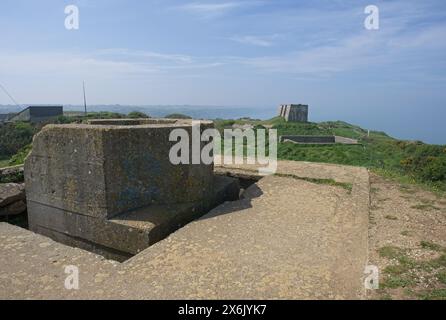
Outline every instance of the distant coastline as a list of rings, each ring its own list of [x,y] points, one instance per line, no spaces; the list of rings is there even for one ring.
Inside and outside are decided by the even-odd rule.
[[[261,107],[220,106],[190,105],[149,105],[145,106],[139,105],[92,105],[88,107],[88,112],[94,112],[107,111],[127,114],[133,111],[138,111],[143,112],[153,117],[163,117],[169,114],[176,113],[186,114],[197,119],[235,119],[247,117],[264,120],[269,119],[276,116],[277,108],[273,108],[265,106]],[[8,113],[19,112],[21,108],[11,105],[0,105],[0,113]],[[64,105],[64,111],[83,111],[84,107],[80,105]]]
[[[369,114],[359,114],[348,117],[340,113],[329,110],[313,110],[310,103],[310,111],[309,120],[313,122],[334,121],[339,120],[354,124],[372,130],[382,131],[397,139],[406,140],[416,140],[431,144],[446,145],[446,127],[443,126],[441,118],[429,120],[424,118],[423,124],[419,118],[413,123],[406,122],[403,127],[400,118],[379,117],[381,118],[374,117]],[[101,104],[97,105],[90,105],[87,111],[92,112],[108,111],[126,114],[133,111],[138,111],[143,112],[153,117],[163,117],[170,114],[177,113],[185,114],[196,119],[232,119],[249,118],[262,120],[266,120],[277,116],[278,106],[230,106],[208,105],[122,105],[118,104],[110,105]],[[0,105],[0,114],[20,112],[21,108],[14,105]],[[64,111],[84,111],[83,105],[76,105],[64,104]]]

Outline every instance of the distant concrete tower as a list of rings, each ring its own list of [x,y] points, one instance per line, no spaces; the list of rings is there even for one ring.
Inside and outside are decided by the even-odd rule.
[[[288,122],[308,122],[308,105],[296,104],[289,104],[287,105],[280,105],[279,108],[279,116],[284,118]]]

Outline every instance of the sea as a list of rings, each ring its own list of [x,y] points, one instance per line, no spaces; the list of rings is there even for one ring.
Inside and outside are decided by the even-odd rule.
[[[367,112],[355,113],[333,109],[310,108],[309,120],[313,122],[330,121],[334,121],[341,120],[361,127],[367,129],[385,132],[391,136],[403,140],[413,140],[422,141],[426,143],[435,144],[446,145],[446,128],[443,117],[425,112],[420,115],[409,115],[407,112],[401,115],[397,112],[391,116],[385,114],[369,111]],[[270,119],[278,115],[278,106],[250,106],[180,105],[141,105],[137,106],[116,104],[114,105],[94,105],[88,106],[88,112],[94,112],[107,111],[128,114],[129,112],[136,111],[144,112],[152,117],[162,117],[174,113],[184,114],[196,119],[234,119],[247,118],[263,120]],[[22,108],[18,106],[4,105],[0,105],[0,114],[19,112]],[[84,107],[80,105],[64,105],[64,111],[75,111],[80,112],[84,110]]]

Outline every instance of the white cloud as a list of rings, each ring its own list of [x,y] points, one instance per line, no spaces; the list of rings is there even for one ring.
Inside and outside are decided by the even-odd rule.
[[[173,9],[179,10],[197,15],[204,19],[208,19],[217,17],[239,8],[247,7],[261,4],[264,2],[258,1],[235,1],[233,2],[211,2],[213,3],[205,2],[193,2],[173,7]]]
[[[235,36],[230,38],[230,40],[244,44],[258,46],[265,47],[269,47],[274,45],[274,40],[275,40],[279,37],[278,35],[266,36],[256,36],[246,35],[244,36]]]
[[[167,74],[174,70],[201,70],[221,66],[223,62],[218,62],[211,58],[195,59],[187,55],[158,53],[147,51],[133,51],[126,49],[103,49],[90,54],[76,53],[33,52],[29,53],[5,52],[0,52],[0,74],[7,76],[52,76],[105,78],[127,76],[140,76],[158,74]]]
[[[344,40],[331,45],[325,45],[299,49],[301,50],[286,51],[280,54],[274,55],[254,57],[233,57],[228,59],[233,63],[256,69],[260,71],[278,73],[291,73],[289,74],[323,77],[329,76],[337,73],[372,65],[385,61],[385,53],[380,51],[382,41],[379,37],[368,34],[364,34],[360,36],[352,36]]]
[[[92,74],[101,75],[111,75],[136,72],[147,72],[151,70],[143,66],[132,63],[120,61],[115,61],[104,59],[98,59],[88,56],[80,54],[46,53],[10,53],[2,52],[0,55],[1,64],[0,65],[0,72],[5,75],[24,76],[41,75],[39,76],[67,75],[67,76]]]
[[[96,51],[96,55],[112,56],[116,56],[138,58],[145,59],[149,61],[166,61],[176,63],[192,63],[192,57],[187,55],[177,54],[170,54],[147,51],[135,50],[131,50],[124,48],[112,48],[106,49]]]
[[[417,32],[404,34],[390,41],[391,45],[397,48],[422,48],[423,46],[427,48],[437,48],[446,47],[446,42],[439,40],[442,39],[446,39],[446,24],[442,24],[440,25],[428,26]]]
[[[211,13],[227,11],[231,9],[236,8],[242,6],[242,3],[233,2],[219,3],[199,3],[195,2],[179,6],[177,8],[192,12],[201,13]]]

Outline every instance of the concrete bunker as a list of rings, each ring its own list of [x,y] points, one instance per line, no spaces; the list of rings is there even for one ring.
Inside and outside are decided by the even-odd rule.
[[[279,116],[284,118],[287,122],[308,122],[308,113],[309,107],[308,105],[298,104],[283,104],[279,106]]]
[[[225,201],[237,200],[240,194],[239,179],[214,174],[214,164],[186,164],[174,165],[169,160],[169,150],[175,143],[168,140],[172,129],[181,128],[192,134],[192,120],[151,119],[114,119],[110,120],[93,120],[86,124],[48,125],[34,138],[32,152],[25,162],[25,178],[29,229],[68,245],[79,247],[119,261],[125,260],[164,238],[182,226],[207,213],[214,207]],[[203,120],[200,124],[200,131],[213,127],[213,122]],[[201,148],[206,144],[202,141]]]
[[[359,144],[358,140],[350,138],[339,136],[322,136],[300,135],[284,135],[279,137],[279,141],[282,143],[285,142],[289,142],[297,144],[340,144],[355,145]]]

